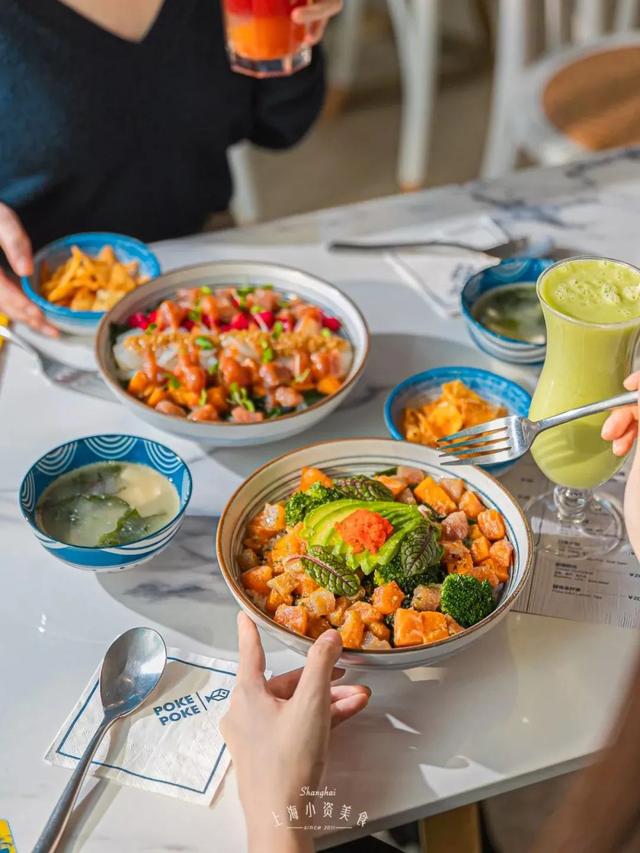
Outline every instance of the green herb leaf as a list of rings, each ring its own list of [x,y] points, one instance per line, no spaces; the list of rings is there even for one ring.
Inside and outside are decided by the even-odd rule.
[[[147,327],[145,331],[146,334],[150,334],[158,328],[157,324],[155,323],[150,323]]]
[[[288,559],[301,559],[302,563],[307,574],[323,587],[337,595],[351,596],[356,594],[360,585],[359,579],[356,573],[348,567],[344,561],[332,553],[330,549],[322,546],[313,546],[308,554],[291,557]]]
[[[142,517],[136,509],[130,508],[120,517],[114,530],[101,536],[98,542],[98,546],[103,547],[113,547],[137,541],[147,535],[150,529],[153,516],[146,517]]]
[[[207,372],[209,376],[215,375],[218,371],[218,362],[216,361],[212,363],[207,367]]]
[[[306,381],[306,380],[310,374],[310,369],[308,368],[300,374],[294,376],[293,381],[296,384],[300,384]]]
[[[425,572],[431,567],[440,563],[442,555],[442,548],[439,542],[439,533],[436,526],[426,522],[405,535],[401,542],[399,552],[400,562],[404,573],[407,577]]]
[[[280,417],[283,415],[285,410],[280,406],[276,406],[268,412],[267,417],[268,419],[272,419]]]
[[[260,313],[266,310],[262,307],[264,306],[257,305],[253,305],[250,309],[250,313],[255,315]]]
[[[240,297],[245,297],[250,294],[255,292],[256,288],[252,286],[246,286],[242,287],[235,288],[237,293]]]
[[[255,412],[255,404],[248,394],[247,390],[243,387],[239,387],[237,383],[233,382],[229,387],[230,395],[229,402],[233,404],[241,406],[251,412]]]
[[[188,313],[188,317],[192,322],[196,323],[200,323],[202,315],[201,308],[193,308]]]
[[[278,320],[273,325],[271,332],[272,337],[275,341],[280,337],[284,330],[284,326],[282,322]]]
[[[321,332],[321,335],[325,338],[331,338],[332,334],[332,332],[327,328],[323,328]]]
[[[207,402],[207,392],[205,388],[203,388],[200,393],[199,397],[198,402],[200,406],[204,406]]]
[[[336,479],[334,483],[335,488],[342,492],[345,497],[358,500],[369,501],[393,501],[394,499],[391,492],[388,488],[378,481],[363,475],[354,475]]]
[[[172,374],[170,374],[168,378],[168,382],[169,386],[173,389],[177,389],[179,388],[181,384],[179,378]]]
[[[195,342],[201,349],[206,350],[210,350],[214,347],[213,343],[209,337],[201,335],[195,338]]]
[[[261,358],[262,363],[268,363],[274,360],[275,355],[274,351],[271,347],[267,346],[263,351]]]
[[[212,289],[208,286],[201,286],[199,291],[203,294],[208,295],[212,293]]]

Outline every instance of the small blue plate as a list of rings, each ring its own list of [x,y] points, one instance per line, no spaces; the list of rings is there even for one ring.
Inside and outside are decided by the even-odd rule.
[[[387,428],[394,439],[404,440],[401,428],[403,411],[408,406],[420,406],[440,396],[443,383],[459,380],[490,403],[504,406],[510,414],[528,416],[531,400],[530,393],[513,381],[483,369],[470,367],[446,366],[425,371],[407,378],[392,390],[385,403],[384,415]],[[478,465],[495,476],[503,473],[513,466],[514,462],[497,465]]]
[[[155,254],[143,243],[137,239],[116,233],[104,232],[84,232],[70,235],[49,243],[38,251],[34,258],[34,273],[30,276],[23,276],[21,280],[23,291],[34,303],[40,307],[48,321],[62,331],[74,334],[87,335],[93,333],[106,312],[76,311],[50,302],[40,294],[40,281],[43,264],[52,272],[71,256],[71,247],[75,245],[90,256],[96,256],[105,245],[111,245],[118,260],[123,262],[138,261],[138,275],[156,278],[162,270]]]
[[[505,336],[492,331],[477,321],[473,314],[473,309],[478,300],[487,292],[501,286],[522,282],[532,282],[532,288],[541,273],[554,263],[552,259],[542,258],[522,257],[503,260],[498,264],[479,271],[469,278],[461,293],[461,309],[471,338],[478,347],[489,355],[507,362],[519,364],[540,364],[545,360],[546,344],[533,344]]]
[[[36,538],[53,556],[75,567],[100,572],[132,568],[150,559],[166,547],[178,531],[191,496],[192,480],[189,468],[169,447],[154,441],[126,434],[104,434],[75,439],[53,448],[37,460],[25,475],[19,491],[20,507]],[[180,508],[175,517],[162,528],[146,537],[126,545],[108,548],[74,546],[52,539],[37,526],[35,518],[37,503],[45,489],[62,474],[93,463],[106,461],[124,461],[147,465],[168,479],[176,488],[180,501]]]

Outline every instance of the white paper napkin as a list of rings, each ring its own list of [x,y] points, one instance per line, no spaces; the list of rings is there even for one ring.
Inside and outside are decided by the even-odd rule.
[[[127,785],[206,805],[210,804],[229,765],[230,758],[219,730],[219,720],[228,710],[230,694],[236,681],[237,663],[169,649],[167,666],[158,689],[136,713],[117,722],[105,737],[92,762],[91,770],[95,775]],[[102,718],[98,668],[45,755],[48,762],[74,768]]]
[[[469,277],[478,270],[497,264],[498,260],[484,254],[476,254],[445,247],[436,249],[412,250],[388,253],[386,258],[403,280],[427,300],[442,317],[453,316],[460,312],[459,301],[460,292]],[[438,228],[412,228],[385,234],[383,239],[400,241],[421,240],[452,240],[468,244],[479,251],[507,241],[510,237],[488,215],[444,224]]]

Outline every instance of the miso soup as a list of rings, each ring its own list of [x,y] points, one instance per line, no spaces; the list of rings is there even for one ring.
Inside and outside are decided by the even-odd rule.
[[[473,314],[476,320],[492,332],[514,339],[533,344],[544,344],[546,340],[546,329],[534,282],[522,282],[496,287],[481,296],[473,307]]]
[[[42,531],[56,540],[73,545],[87,547],[111,547],[131,543],[159,530],[175,517],[179,510],[180,502],[176,489],[169,480],[147,465],[127,462],[101,462],[84,466],[61,475],[43,493],[36,508],[36,522]]]

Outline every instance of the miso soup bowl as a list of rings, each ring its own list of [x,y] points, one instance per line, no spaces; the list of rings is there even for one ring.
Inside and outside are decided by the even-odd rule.
[[[165,548],[177,533],[190,499],[192,490],[192,478],[188,467],[179,456],[163,444],[131,435],[117,434],[104,434],[75,439],[52,449],[39,458],[26,473],[19,491],[20,508],[35,537],[51,555],[74,567],[95,572],[115,571],[132,568],[149,560]],[[52,538],[39,528],[36,522],[37,504],[45,489],[61,475],[86,465],[101,462],[127,462],[147,465],[169,480],[178,491],[179,509],[176,515],[160,530],[132,543],[115,547],[82,547],[63,543]]]
[[[240,552],[247,522],[262,509],[265,503],[282,501],[297,488],[302,466],[316,466],[332,475],[351,473],[370,475],[376,471],[398,465],[418,467],[434,477],[450,476],[451,472],[439,465],[437,452],[424,446],[382,438],[358,438],[319,443],[296,450],[273,460],[257,470],[240,486],[225,507],[217,531],[217,556],[222,574],[237,603],[255,623],[293,651],[306,656],[313,641],[278,624],[252,602],[242,586],[237,556]],[[481,469],[471,466],[461,466],[455,471],[481,498],[486,505],[499,511],[505,520],[508,536],[514,547],[514,562],[509,580],[504,586],[496,608],[487,618],[461,633],[436,643],[385,650],[343,650],[340,659],[341,666],[368,669],[403,669],[436,664],[468,647],[497,625],[511,608],[526,582],[532,564],[532,536],[527,519],[513,496],[502,484]]]

